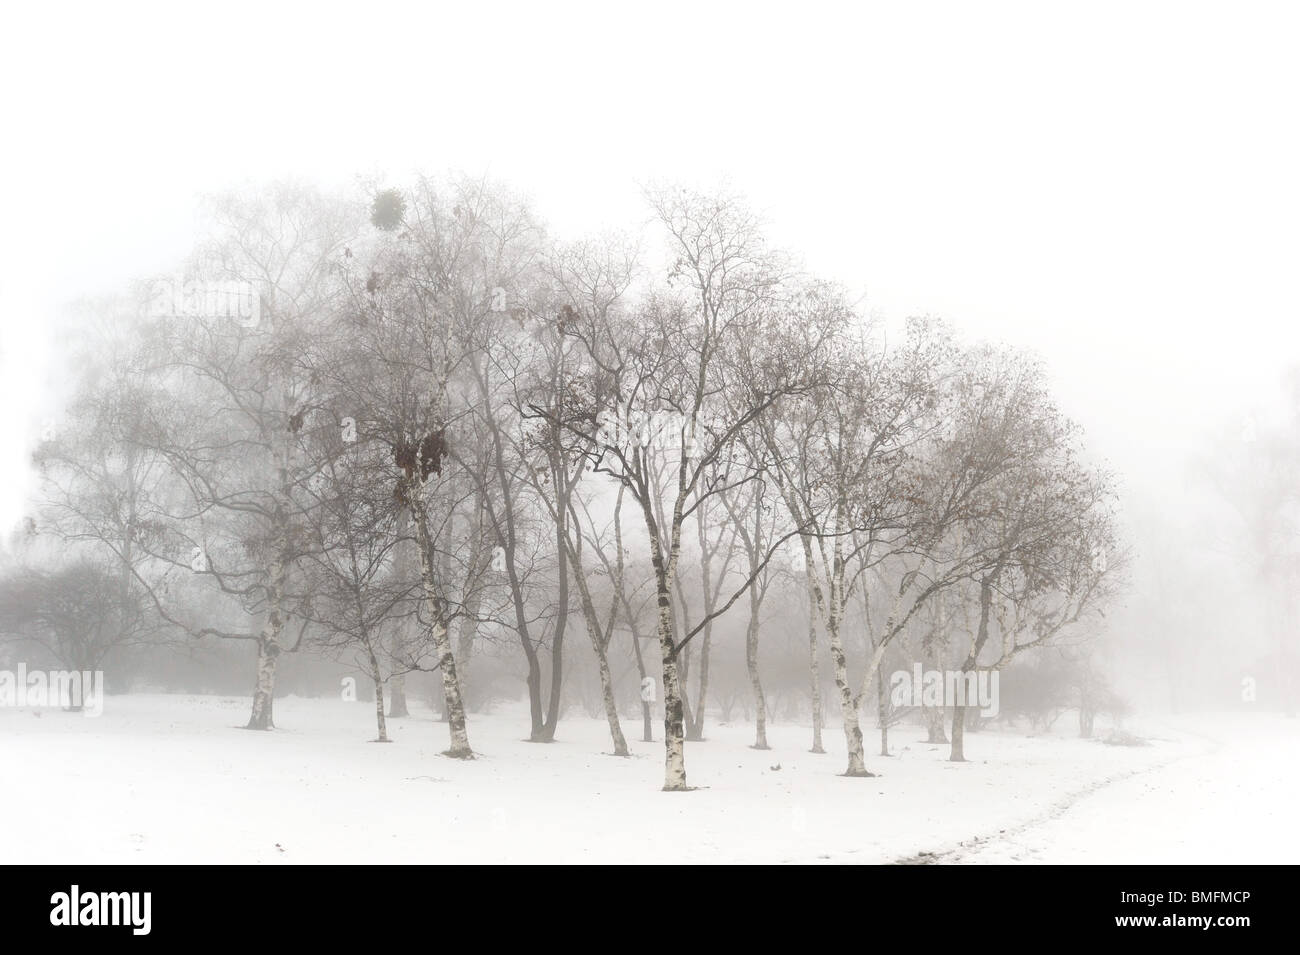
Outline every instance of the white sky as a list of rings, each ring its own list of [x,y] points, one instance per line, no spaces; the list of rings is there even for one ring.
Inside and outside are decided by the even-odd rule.
[[[666,177],[707,185],[725,178],[769,216],[773,238],[802,254],[810,268],[866,293],[866,303],[891,318],[924,311],[944,315],[973,337],[996,337],[1034,349],[1049,362],[1063,406],[1088,428],[1092,446],[1139,487],[1181,485],[1183,455],[1239,410],[1271,400],[1279,370],[1299,359],[1300,169],[1298,15],[1280,3],[856,4],[551,3],[243,4],[10,7],[0,39],[2,242],[0,292],[0,526],[17,520],[30,485],[24,465],[41,419],[52,411],[50,314],[62,298],[111,290],[134,276],[167,267],[191,244],[196,193],[290,173],[335,182],[378,171],[402,180],[416,170],[487,172],[532,196],[541,215],[563,233],[637,225],[644,217],[637,183]]]

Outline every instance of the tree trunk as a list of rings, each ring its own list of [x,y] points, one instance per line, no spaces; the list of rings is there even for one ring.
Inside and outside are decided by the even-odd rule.
[[[382,675],[377,657],[372,648],[368,652],[372,678],[374,685],[376,718],[378,735],[377,742],[389,742],[386,730],[386,725],[384,709],[384,695]]]
[[[766,735],[766,704],[758,667],[759,607],[757,596],[751,586],[750,601],[750,619],[747,633],[746,652],[746,661],[754,697],[755,713],[755,741],[752,747],[759,750],[770,749]]]
[[[269,730],[274,728],[273,717],[273,701],[277,660],[281,649],[277,642],[264,636],[257,641],[258,649],[256,680],[251,712],[246,729]]]
[[[614,755],[624,757],[629,756],[627,744],[621,728],[607,656],[603,648],[598,654],[598,660],[604,707],[614,747]]]
[[[682,706],[685,730],[688,738],[694,721],[689,691],[689,680],[694,647],[690,644],[686,644],[684,651],[677,657],[679,682],[682,688]],[[673,630],[675,641],[677,631]]]
[[[268,569],[269,610],[268,617],[258,641],[258,657],[256,683],[248,729],[269,730],[274,728],[273,703],[276,666],[282,648],[280,641],[285,622],[285,598],[289,549],[289,532],[287,511],[292,499],[290,471],[292,448],[287,429],[281,429],[278,453],[278,500],[275,507],[275,546],[274,557]],[[287,418],[290,413],[287,395],[282,389],[281,398]]]
[[[689,789],[684,762],[684,745],[685,729],[682,688],[679,680],[673,635],[671,593],[663,578],[663,572],[657,568],[659,617],[658,632],[661,653],[664,702],[665,764],[664,791],[685,791]],[[658,564],[662,564],[661,558],[656,553],[653,559]],[[657,545],[652,541],[652,549],[657,550]]]
[[[557,729],[562,692],[564,639],[566,635],[569,603],[569,579],[568,556],[565,546],[567,539],[567,522],[557,520],[557,554],[559,585],[557,598],[558,610],[551,642],[551,666],[549,698],[541,734],[542,741],[553,743]],[[556,483],[560,480],[557,474]]]
[[[402,651],[409,642],[414,622],[407,619],[397,621],[394,636],[394,644],[389,655],[391,683],[388,714],[388,718],[400,718],[409,716],[405,686],[405,664],[402,660]],[[408,537],[413,519],[411,507],[403,507],[400,514],[397,533],[402,542],[397,548],[395,558],[400,576],[406,580],[414,571],[413,555]]]
[[[714,585],[712,570],[712,551],[709,547],[708,536],[708,524],[705,507],[696,511],[697,537],[701,555],[701,576],[705,624],[702,635],[697,701],[692,715],[689,705],[685,711],[687,722],[687,740],[697,742],[703,740],[710,670],[712,623],[710,619],[716,608],[717,591]],[[721,572],[724,579],[730,560],[730,550]],[[683,599],[683,624],[687,624],[686,607]],[[683,674],[684,693],[688,693],[687,682]]]
[[[989,619],[992,601],[992,574],[982,580],[980,595],[980,616],[977,635],[975,641],[962,665],[962,683],[965,684],[965,674],[976,669],[980,652],[988,636]],[[953,702],[950,761],[958,762],[965,761],[964,752],[964,734],[966,718],[965,695],[962,691]]]
[[[459,620],[456,653],[459,668],[458,673],[462,688],[462,693],[471,709],[476,705],[475,700],[481,700],[482,694],[474,692],[474,687],[470,682],[471,665],[473,658],[474,641],[477,634],[477,622],[474,618],[479,612],[479,598],[475,596],[470,598],[471,605],[466,606],[466,615]]]
[[[661,634],[661,652],[663,656],[663,672],[665,712],[664,723],[666,757],[664,791],[684,791],[688,789],[684,760],[684,740],[685,730],[682,699],[682,690],[678,680],[672,647],[664,643]]]
[[[679,552],[686,471],[683,465],[679,473],[677,501],[674,508],[666,556],[651,504],[645,495],[641,496],[641,507],[649,540],[656,587],[657,609],[657,634],[660,648],[664,702],[665,772],[664,791],[689,791],[684,759],[685,726],[683,681],[679,680],[677,663],[678,649],[675,639],[675,624],[672,596]]]
[[[824,717],[821,690],[816,619],[817,608],[812,579],[812,558],[811,549],[805,537],[803,542],[809,585],[809,651],[812,722],[812,744],[810,752],[817,754],[824,754],[822,735]]]
[[[531,642],[531,638],[525,634],[521,634],[521,645],[523,646],[528,667],[526,682],[529,698],[530,731],[529,742],[543,742],[544,724],[543,705],[541,691],[542,677],[539,658]]]
[[[888,747],[888,733],[890,714],[890,709],[883,667],[877,670],[877,713],[880,735],[880,742],[881,746],[880,755],[887,758],[890,754]]]
[[[481,488],[475,496],[475,519],[471,524],[470,546],[467,567],[467,577],[464,601],[464,616],[459,620],[456,653],[459,670],[458,675],[468,708],[474,709],[482,694],[477,694],[470,678],[474,646],[482,600],[481,580],[491,562],[485,545],[482,521]]]
[[[964,740],[965,708],[963,704],[955,702],[952,709],[952,720],[950,761],[965,761],[963,745]]]
[[[644,680],[648,676],[640,643],[640,637],[636,625],[631,623],[631,637],[640,680]],[[653,711],[650,703],[642,700],[641,705],[643,720],[643,742],[653,742]],[[626,608],[626,601],[623,602]]]
[[[546,723],[542,694],[542,676],[540,660],[530,632],[525,595],[514,564],[514,538],[508,537],[504,545],[506,570],[515,612],[516,629],[528,668],[526,680],[529,702],[530,729],[529,742],[546,742]]]
[[[711,644],[711,625],[707,625],[702,636],[697,701],[692,718],[688,725],[687,740],[695,742],[703,741],[706,704],[709,679],[709,671]]]
[[[289,550],[289,531],[281,518],[277,523],[276,559],[270,565],[268,576],[270,609],[257,643],[257,682],[252,695],[252,708],[246,729],[273,729],[277,726],[272,716],[272,704],[276,695],[276,665],[281,647],[279,636],[285,628],[285,556]],[[287,464],[281,467],[282,483],[288,480],[282,476],[286,473]]]
[[[412,515],[415,525],[421,560],[421,571],[425,587],[425,596],[432,624],[431,631],[441,674],[445,708],[450,735],[450,749],[443,754],[453,758],[472,759],[473,753],[468,740],[465,711],[460,691],[450,634],[445,619],[445,604],[437,588],[433,545],[428,532],[421,487],[413,486],[410,492]],[[419,480],[418,476],[412,480],[412,484]]]
[[[945,744],[949,742],[944,727],[944,718],[945,714],[944,707],[924,707],[923,711],[927,727],[927,742],[933,744]]]
[[[829,588],[829,612],[827,616],[827,629],[830,645],[836,685],[839,692],[843,726],[848,752],[848,764],[844,775],[851,777],[871,777],[865,765],[863,735],[860,725],[857,704],[849,684],[847,665],[841,630],[842,609],[845,603],[843,580],[843,545],[841,537],[836,536]]]
[[[922,711],[927,729],[927,742],[931,744],[945,744],[949,742],[944,729],[944,706],[927,706],[923,704]],[[922,644],[923,673],[938,671],[937,628],[927,635]]]
[[[648,675],[641,646],[639,629],[624,587],[624,554],[621,519],[621,511],[624,489],[620,487],[614,510],[615,545],[616,553],[616,596],[622,608],[629,627],[639,681],[644,681]],[[653,711],[650,703],[642,700],[641,707],[643,722],[643,742],[653,742]]]
[[[844,775],[851,777],[871,777],[865,765],[863,734],[860,725],[857,708],[849,685],[846,659],[842,643],[839,624],[833,612],[827,627],[831,650],[835,681],[839,693],[843,726],[848,752],[848,764]],[[832,590],[832,600],[837,598]]]
[[[578,552],[571,554],[583,614],[594,653],[597,657],[604,708],[616,756],[629,756],[626,740],[622,732],[608,659],[608,646],[602,632],[599,618],[585,579]],[[613,617],[611,613],[610,632],[612,636]],[[570,544],[567,539],[561,543],[567,548]],[[619,599],[614,595],[613,600]]]
[[[409,716],[405,686],[405,673],[398,672],[393,674],[391,678],[391,684],[388,718],[399,718]]]
[[[278,559],[270,568],[270,588],[271,608],[266,623],[258,640],[258,653],[256,681],[248,729],[267,730],[273,729],[273,706],[276,666],[281,649],[279,640],[284,624],[282,609],[285,581],[284,562]]]
[[[446,623],[440,618],[435,618],[432,629],[435,646],[439,661],[451,746],[444,754],[454,758],[473,759],[473,752],[468,741],[466,719],[463,701],[460,694],[451,642]]]

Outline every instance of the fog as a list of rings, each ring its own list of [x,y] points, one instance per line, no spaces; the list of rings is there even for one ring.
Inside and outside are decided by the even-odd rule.
[[[1293,278],[1300,255],[1300,134],[1295,123],[1295,13],[1284,5],[1095,4],[1068,9],[1036,3],[780,6],[667,2],[627,9],[606,4],[312,7],[227,3],[218,12],[133,3],[66,13],[30,7],[10,12],[0,54],[8,134],[0,165],[5,200],[0,355],[0,518],[6,571],[54,560],[59,546],[23,544],[23,527],[50,499],[34,461],[46,426],[68,419],[95,315],[139,298],[141,284],[178,273],[214,229],[211,196],[255,195],[287,181],[359,204],[361,233],[379,190],[415,190],[420,177],[489,183],[518,197],[554,244],[635,235],[658,269],[659,219],[647,197],[663,186],[737,198],[802,274],[834,283],[877,341],[901,348],[914,316],[943,321],[963,350],[1002,345],[1041,363],[1047,391],[1064,417],[1078,424],[1081,460],[1113,475],[1116,587],[1090,625],[1063,644],[1093,646],[1109,687],[1123,702],[1114,732],[1136,732],[1126,719],[1295,713],[1299,662],[1296,602],[1300,490],[1300,290]],[[106,663],[108,692],[247,696],[255,677],[246,645],[171,636],[116,678]],[[767,678],[791,699],[773,724],[807,724],[806,610],[791,596],[764,626]],[[748,722],[747,595],[719,619],[713,639],[717,720]],[[525,706],[524,665],[506,622],[484,631],[492,692],[469,699],[471,736],[478,705]],[[602,721],[596,668],[573,593],[572,676],[561,712]],[[286,659],[279,694],[333,694],[352,663],[333,650]],[[613,666],[630,735],[640,728],[632,655],[620,646]],[[842,732],[827,668],[825,734]],[[870,655],[854,643],[848,669],[855,692]],[[690,520],[682,575],[701,570]],[[436,676],[421,672],[433,708],[447,706]],[[864,615],[866,629],[893,625],[883,604]],[[645,526],[634,524],[631,551],[649,561]],[[613,482],[596,493],[595,510],[610,514]],[[551,557],[533,559],[540,580],[556,573]],[[552,627],[555,606],[528,603]],[[912,665],[907,655],[883,660],[888,671]],[[16,648],[7,661],[47,665]],[[694,578],[681,600],[706,600]],[[646,664],[655,676],[659,649],[648,642]],[[864,698],[868,738],[877,704]]]

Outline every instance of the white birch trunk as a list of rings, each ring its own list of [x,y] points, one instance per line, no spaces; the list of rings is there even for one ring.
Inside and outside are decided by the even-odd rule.
[[[653,520],[647,520],[647,526],[650,531],[652,562],[656,569],[658,608],[658,634],[661,653],[664,700],[665,764],[664,791],[688,791],[684,759],[685,726],[683,696],[683,688],[679,679],[675,646],[671,588],[676,562],[675,558],[677,537],[675,532],[669,560],[665,563]]]
[[[597,658],[602,691],[603,704],[616,756],[629,756],[626,740],[622,731],[613,690],[612,676],[609,668],[607,647],[603,638],[599,619],[584,576],[579,554],[571,551],[569,555],[575,572],[574,578],[578,588],[586,627],[593,650]]]
[[[273,702],[276,666],[280,648],[276,639],[263,635],[258,641],[258,656],[255,688],[250,716],[246,729],[269,730],[274,728],[273,717]]]
[[[842,538],[837,534],[834,545],[833,562],[830,575],[829,611],[827,615],[827,630],[831,651],[835,680],[840,699],[842,719],[848,754],[848,763],[844,775],[851,777],[870,777],[865,764],[863,737],[859,718],[857,701],[849,685],[848,671],[841,628],[842,613],[845,602],[843,591],[844,568]]]
[[[670,594],[661,587],[659,595],[659,634],[663,674],[665,751],[665,791],[684,791],[688,789],[684,760],[684,747],[685,727],[682,691],[678,676],[672,633]]]
[[[758,668],[758,646],[759,624],[757,600],[751,599],[751,615],[747,633],[746,658],[755,704],[755,741],[752,748],[762,750],[769,749],[766,733],[766,703]]]
[[[473,753],[468,740],[465,711],[458,680],[450,633],[445,618],[445,605],[437,586],[433,544],[429,537],[423,498],[423,488],[418,486],[418,477],[411,481],[410,497],[421,561],[421,569],[427,605],[432,622],[431,633],[440,669],[451,746],[444,754],[452,758],[473,759]]]
[[[270,567],[270,613],[258,640],[258,653],[256,681],[249,721],[245,728],[261,730],[273,729],[273,702],[277,661],[282,648],[279,641],[283,628],[282,608],[284,592],[284,563],[278,558]]]
[[[801,542],[803,547],[808,584],[809,616],[808,627],[809,661],[812,719],[812,746],[810,752],[817,754],[824,754],[822,731],[824,724],[824,713],[821,692],[820,669],[816,622],[818,606],[817,590],[814,578],[813,557],[810,541],[806,536],[801,535]]]
[[[374,689],[376,717],[378,736],[376,742],[389,742],[386,730],[386,723],[384,709],[384,698],[383,681],[378,659],[372,648],[368,648],[368,655]]]

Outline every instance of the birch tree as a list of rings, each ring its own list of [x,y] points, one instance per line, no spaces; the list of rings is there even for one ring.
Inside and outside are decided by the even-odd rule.
[[[373,686],[377,742],[389,742],[384,704],[387,677],[380,662],[411,657],[410,645],[395,651],[385,639],[396,630],[391,625],[413,615],[419,584],[395,558],[403,539],[397,532],[400,510],[393,498],[372,492],[383,482],[384,465],[373,443],[359,446],[341,439],[347,432],[342,428],[337,436],[327,430],[322,438],[333,446],[323,451],[324,464],[319,477],[304,490],[314,499],[309,530],[312,545],[308,550],[304,568],[312,593],[311,620],[318,634],[317,642],[323,649],[352,654]]]
[[[407,194],[382,193],[371,217],[377,231],[363,261],[356,255],[348,273],[350,296],[349,322],[338,330],[355,341],[347,368],[339,371],[336,383],[342,407],[347,407],[366,441],[378,441],[390,454],[391,495],[409,513],[410,529],[418,555],[422,590],[421,619],[431,642],[440,676],[451,744],[445,755],[455,758],[473,758],[450,628],[466,612],[454,576],[463,575],[457,548],[439,541],[451,541],[454,508],[474,494],[467,477],[452,467],[450,448],[467,426],[469,414],[462,397],[472,384],[471,363],[479,327],[491,314],[504,254],[513,234],[500,228],[518,215],[517,207],[479,182],[458,181],[445,188],[423,178]]]
[[[665,713],[665,791],[686,791],[684,697],[679,673],[680,655],[692,639],[743,595],[753,581],[749,578],[684,633],[674,634],[673,595],[681,556],[683,527],[705,501],[730,486],[738,486],[757,477],[752,473],[730,473],[722,485],[709,482],[744,427],[785,395],[809,387],[817,359],[776,334],[782,314],[775,308],[783,274],[778,262],[763,243],[755,219],[736,202],[673,190],[652,195],[651,204],[666,235],[672,258],[668,288],[652,293],[614,320],[598,321],[584,302],[574,302],[571,333],[580,338],[590,366],[589,415],[583,432],[594,469],[622,483],[641,513],[649,543],[658,601],[658,633]],[[672,480],[660,507],[650,451],[634,438],[647,421],[663,421],[668,417],[672,448],[666,450]],[[723,420],[710,410],[721,394],[732,395],[731,415]]]
[[[248,729],[272,729],[276,664],[281,654],[299,647],[306,618],[294,636],[288,629],[289,619],[311,599],[294,580],[294,568],[304,555],[305,502],[300,489],[317,473],[320,462],[310,458],[307,413],[319,396],[305,359],[308,344],[334,314],[342,292],[336,274],[358,224],[352,204],[289,183],[255,194],[226,196],[215,201],[216,236],[197,256],[173,308],[171,282],[157,283],[149,307],[163,313],[151,330],[152,375],[165,389],[138,438],[146,450],[165,462],[183,492],[153,503],[148,519],[163,530],[149,556],[172,571],[152,583],[150,593],[162,616],[193,634],[250,641],[257,647],[257,672]],[[226,597],[232,617],[207,623],[164,607],[178,572],[196,587]],[[240,310],[212,309],[212,288],[225,294],[237,282]],[[241,617],[261,618],[261,627],[246,628]]]
[[[746,667],[755,709],[755,740],[751,747],[760,750],[769,749],[766,732],[768,712],[767,700],[763,688],[759,665],[759,649],[762,626],[762,607],[775,577],[775,569],[765,560],[769,542],[781,533],[781,510],[770,498],[771,492],[767,483],[759,481],[752,484],[743,496],[732,494],[722,494],[723,503],[740,539],[746,563],[746,572],[755,578],[748,591],[748,616],[745,651]]]
[[[951,350],[942,328],[913,322],[908,339],[896,352],[883,351],[866,338],[842,339],[829,386],[764,418],[760,423],[775,482],[795,525],[802,529],[801,539],[812,602],[826,631],[848,754],[847,776],[868,776],[858,710],[869,682],[856,694],[852,686],[844,627],[851,595],[863,574],[887,554],[900,552],[920,531],[917,512],[917,476],[912,463],[940,420],[940,384]],[[867,680],[873,679],[885,647],[915,609],[895,614],[867,664]],[[820,307],[836,312],[846,308],[832,299]]]

